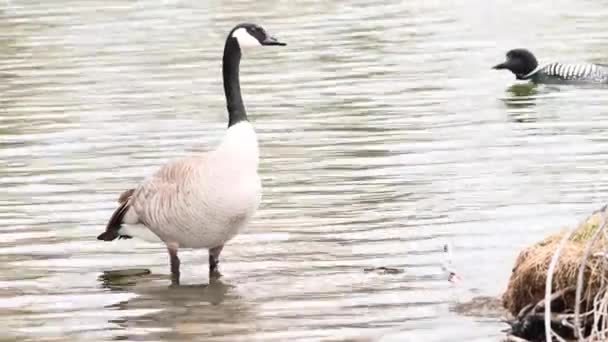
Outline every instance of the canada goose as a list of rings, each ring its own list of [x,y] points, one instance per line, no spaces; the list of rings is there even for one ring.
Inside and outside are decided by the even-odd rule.
[[[166,244],[170,259],[172,285],[179,285],[180,271],[179,248],[205,248],[209,250],[209,269],[210,279],[221,276],[218,270],[219,256],[225,243],[238,234],[248,223],[257,209],[261,199],[261,183],[257,172],[259,156],[256,134],[248,120],[240,89],[239,68],[242,50],[249,47],[260,46],[287,45],[270,36],[261,26],[243,22],[230,31],[225,43],[222,68],[224,89],[229,117],[228,128],[223,140],[215,150],[174,161],[164,165],[150,178],[136,188],[127,190],[117,199],[120,204],[111,217],[105,231],[96,238],[107,241],[135,236],[148,240],[162,241]]]
[[[539,65],[537,59],[529,50],[523,49],[514,49],[507,52],[505,62],[496,65],[492,68],[498,70],[505,69],[510,71],[515,75],[518,80],[530,80],[535,83],[551,83],[555,84],[582,83],[599,83],[603,84],[608,83],[608,65],[584,63],[580,64],[567,64],[556,62],[550,63],[543,65]]]

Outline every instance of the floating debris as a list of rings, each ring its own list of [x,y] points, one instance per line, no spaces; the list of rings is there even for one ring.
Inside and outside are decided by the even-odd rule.
[[[381,274],[400,274],[404,272],[403,270],[397,268],[387,267],[382,266],[380,267],[376,267],[366,268],[365,267],[364,272],[370,273],[368,272],[373,272]]]
[[[442,263],[441,262],[441,267],[445,274],[448,281],[455,284],[460,283],[462,279],[455,270],[452,265],[452,247],[448,244],[444,244],[443,248],[444,254],[444,259]]]

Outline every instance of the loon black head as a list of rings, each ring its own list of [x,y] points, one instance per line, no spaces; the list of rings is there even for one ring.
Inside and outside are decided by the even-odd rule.
[[[525,49],[513,49],[506,54],[507,60],[500,64],[494,66],[493,69],[505,69],[509,70],[516,75],[516,79],[526,79],[529,77],[525,77],[535,70],[538,66],[537,60],[533,54],[529,51]]]

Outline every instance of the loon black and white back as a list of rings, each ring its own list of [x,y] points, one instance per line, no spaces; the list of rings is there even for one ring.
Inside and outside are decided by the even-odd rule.
[[[535,56],[529,51],[525,49],[513,49],[506,54],[507,60],[493,67],[495,69],[505,69],[511,71],[520,80],[530,80],[536,83],[551,83],[555,84],[582,83],[587,83],[608,84],[608,65],[585,63],[576,64],[555,62],[542,65],[539,65]]]
[[[558,83],[562,81],[570,82],[597,83],[608,83],[608,65],[590,64],[570,64],[556,62],[545,65],[537,71],[539,72],[529,76],[534,81],[540,83]]]

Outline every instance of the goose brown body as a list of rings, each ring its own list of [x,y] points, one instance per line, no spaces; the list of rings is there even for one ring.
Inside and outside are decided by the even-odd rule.
[[[174,161],[164,166],[148,180],[133,191],[128,200],[128,208],[122,220],[122,224],[143,225],[165,242],[174,244],[181,248],[213,248],[224,244],[238,234],[250,220],[257,209],[261,199],[261,183],[257,172],[258,158],[258,147],[253,127],[246,121],[230,127],[221,145],[214,151],[204,154]]]

